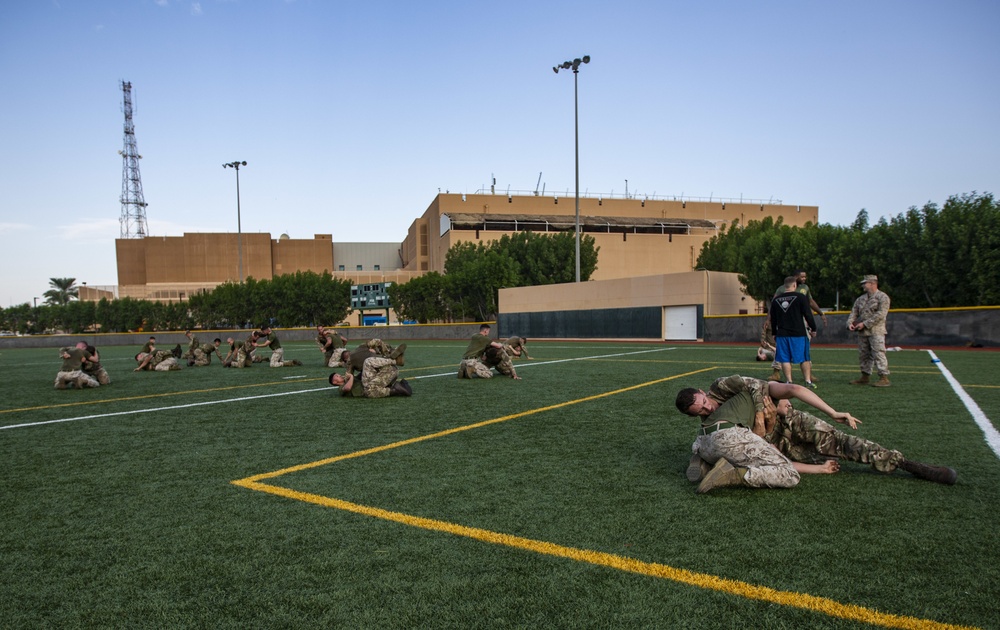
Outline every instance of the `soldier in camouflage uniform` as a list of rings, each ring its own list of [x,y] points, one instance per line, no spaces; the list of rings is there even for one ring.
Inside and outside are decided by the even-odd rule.
[[[515,357],[522,357],[528,360],[533,359],[528,354],[526,346],[527,339],[519,336],[512,336],[500,342],[505,353],[512,359]]]
[[[177,358],[169,351],[155,350],[150,353],[138,353],[135,358],[139,365],[134,371],[147,371],[151,370],[158,371],[168,371],[181,369],[181,367],[177,362]]]
[[[92,356],[87,362],[83,363],[82,368],[84,372],[94,378],[101,385],[109,385],[111,382],[110,376],[100,362],[100,357],[96,347],[90,345],[83,341],[76,343],[76,349],[84,350]]]
[[[850,384],[869,384],[873,363],[879,375],[879,380],[871,385],[878,387],[890,387],[888,363],[885,352],[886,320],[890,305],[890,297],[878,289],[878,279],[876,275],[867,275],[861,283],[865,291],[855,302],[847,323],[850,330],[858,333],[858,346],[861,377]]]
[[[489,335],[491,328],[488,324],[482,324],[479,332],[471,338],[459,367],[458,378],[493,378],[492,367],[496,367],[499,372],[513,379],[520,380],[510,359],[500,342],[490,339]]]
[[[765,381],[736,375],[715,380],[707,395],[700,390],[682,390],[677,399],[678,409],[690,415],[704,415],[713,411],[723,402],[740,393],[748,393],[753,403],[753,410],[744,410],[746,424],[751,425],[754,433],[761,436],[794,462],[813,464],[825,463],[835,458],[869,464],[879,472],[890,473],[899,467],[919,478],[946,484],[954,484],[958,474],[951,468],[927,465],[907,459],[899,451],[887,449],[879,444],[838,430],[828,423],[806,412],[792,409],[789,399],[797,398],[819,409],[838,422],[856,429],[859,421],[848,413],[835,411],[812,391],[797,385]],[[699,461],[697,451],[689,464],[688,478],[696,482],[703,477],[710,462]],[[771,399],[779,400],[776,410]]]
[[[235,360],[231,360],[230,367],[239,368],[245,368],[252,367],[253,362],[258,362],[255,358],[256,343],[260,335],[258,331],[254,330],[239,346],[237,350]]]
[[[394,358],[375,356],[369,356],[364,362],[361,376],[357,377],[349,371],[344,376],[334,372],[328,379],[332,386],[339,387],[342,396],[373,398],[382,398],[392,396],[409,396],[413,393],[406,379],[397,380],[399,371]]]
[[[405,364],[405,351],[407,347],[405,343],[393,348],[379,339],[373,339],[362,345],[353,351],[342,351],[342,361],[348,373],[362,374],[366,360],[372,357],[388,358],[393,360],[398,368]]]
[[[263,341],[257,340],[256,347],[269,347],[272,351],[269,363],[271,368],[298,366],[303,365],[300,360],[294,359],[286,361],[283,359],[284,355],[284,350],[281,345],[280,341],[269,325],[261,326],[260,337]]]
[[[100,383],[84,371],[84,366],[93,359],[92,355],[85,349],[77,347],[62,347],[59,354],[62,359],[62,364],[55,378],[54,387],[58,389],[93,387],[99,387]]]
[[[770,321],[768,317],[764,317],[756,358],[757,361],[773,361],[775,356],[776,342],[773,334],[771,330]],[[780,363],[778,368],[780,371]]]
[[[320,350],[324,355],[324,365],[331,368],[344,367],[345,365],[342,354],[346,347],[346,338],[335,331],[326,329],[324,326],[317,326],[317,341]]]

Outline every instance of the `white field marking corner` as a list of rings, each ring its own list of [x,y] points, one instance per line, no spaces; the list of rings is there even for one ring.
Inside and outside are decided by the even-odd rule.
[[[330,386],[320,388],[300,390],[289,392],[267,394],[230,399],[186,404],[92,415],[2,426],[0,426],[0,430],[31,427],[36,426],[126,415],[190,408],[194,407],[252,400],[274,397],[326,391],[330,391]],[[673,348],[660,348],[656,349],[558,360],[519,365],[521,367],[553,364],[571,361],[598,359],[672,350]],[[454,376],[454,372],[412,377],[410,380],[443,376]]]
[[[976,423],[984,433],[987,443],[996,455],[1000,458],[1000,433],[978,405],[969,395],[932,350],[925,350],[930,356],[932,361],[939,369],[972,416]]]

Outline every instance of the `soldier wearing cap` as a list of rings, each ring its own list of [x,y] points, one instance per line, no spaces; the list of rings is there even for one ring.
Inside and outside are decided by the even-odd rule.
[[[890,297],[878,289],[878,276],[867,274],[861,282],[864,292],[855,302],[848,320],[848,329],[858,334],[858,343],[861,377],[850,384],[863,385],[870,384],[876,387],[890,387],[888,362],[885,353],[886,319],[890,306]],[[878,382],[871,383],[870,378],[874,364],[879,376]]]

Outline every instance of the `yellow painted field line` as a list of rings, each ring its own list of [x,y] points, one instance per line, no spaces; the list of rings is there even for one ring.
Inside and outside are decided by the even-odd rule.
[[[572,560],[667,580],[754,600],[807,610],[834,617],[886,627],[916,630],[971,630],[971,627],[948,624],[916,618],[889,614],[817,596],[780,590],[677,568],[662,564],[637,560],[608,553],[568,547],[552,543],[382,509],[252,481],[248,479],[231,482],[239,486],[288,498],[428,530],[447,533],[479,541]]]
[[[551,410],[602,398],[699,373],[715,369],[710,367],[683,374],[667,377],[644,383],[608,392],[513,414],[441,431],[351,453],[324,459],[246,478],[231,483],[243,486],[243,482],[251,483],[264,479],[271,479],[291,473],[318,467],[345,460],[364,456],[450,435]]]
[[[606,553],[564,546],[552,543],[401,513],[267,484],[260,481],[349,459],[376,453],[489,425],[593,400],[716,369],[712,366],[694,371],[591,396],[497,418],[393,443],[232,481],[234,485],[283,497],[433,531],[438,531],[485,542],[668,580],[749,599],[812,611],[834,617],[886,627],[914,630],[973,630],[974,627],[955,625],[911,617],[883,613],[860,606],[842,603],[826,598],[776,589]]]

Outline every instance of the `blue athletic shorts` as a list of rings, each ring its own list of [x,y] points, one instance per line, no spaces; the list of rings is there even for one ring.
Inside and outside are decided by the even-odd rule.
[[[776,346],[775,361],[782,363],[788,363],[799,364],[810,360],[808,337],[776,337]]]

